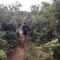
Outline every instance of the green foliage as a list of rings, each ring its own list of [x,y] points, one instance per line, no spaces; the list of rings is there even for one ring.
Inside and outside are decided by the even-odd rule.
[[[0,50],[0,60],[7,60],[7,57],[6,53],[2,50]]]
[[[5,49],[7,45],[7,41],[5,40],[3,39],[5,39],[4,35],[6,34],[1,32],[0,33],[0,49]]]
[[[32,59],[30,60],[53,60],[53,52],[50,48],[52,47],[48,46],[50,47],[46,46],[46,47],[42,45],[41,45],[38,47],[36,43],[33,44],[32,42],[30,46],[29,47],[28,49],[27,47],[26,54],[26,60],[28,59],[28,60]]]
[[[60,54],[60,46],[57,46],[53,47],[53,49],[54,53],[59,54]]]
[[[35,23],[36,24],[33,24],[32,28],[33,32],[32,35],[34,35],[34,40],[36,40],[36,37],[38,39],[42,37],[40,36],[45,35],[49,32],[50,29],[54,30],[53,31],[53,33],[55,37],[54,38],[58,35],[56,34],[55,36],[55,31],[57,34],[56,30],[57,31],[56,29],[59,21],[58,22],[59,17],[58,19],[56,15],[55,17],[57,10],[58,10],[59,10],[58,5],[59,7],[59,1],[58,0],[56,1],[51,4],[47,3],[48,2],[43,2],[41,9],[36,13],[38,14],[31,16],[34,17]],[[38,35],[35,34],[38,33]],[[60,15],[58,15],[59,16],[60,18]],[[60,13],[59,11],[58,14],[59,13]],[[33,39],[32,38],[32,40],[33,40]],[[57,8],[58,8],[58,9],[57,9]],[[41,35],[41,34],[42,34],[42,35]]]
[[[56,8],[57,9],[55,10],[60,9],[60,0],[56,0],[55,2],[54,0],[54,4]]]
[[[1,21],[0,22],[2,26],[3,22],[6,22],[6,24],[13,23],[11,24],[19,25],[20,23],[21,27],[25,21],[25,18],[29,16],[32,18],[30,18],[29,19],[33,18],[32,19],[33,21],[32,28],[31,29],[31,33],[30,37],[33,42],[34,40],[34,43],[31,43],[30,47],[28,48],[27,49],[26,56],[26,60],[53,60],[53,53],[56,49],[58,54],[60,51],[60,46],[57,47],[58,43],[54,44],[47,44],[47,46],[43,44],[41,44],[45,42],[46,44],[46,41],[50,43],[49,40],[51,41],[51,40],[55,41],[53,40],[54,38],[57,38],[58,40],[58,35],[60,38],[60,31],[59,33],[60,29],[57,34],[56,30],[57,32],[57,28],[59,28],[60,28],[60,0],[57,0],[55,1],[51,4],[47,3],[48,2],[43,2],[42,5],[41,9],[39,11],[39,6],[34,5],[30,8],[32,8],[32,11],[28,13],[29,12],[21,11],[19,9],[21,6],[20,2],[18,5],[17,5],[6,7],[8,6],[1,6],[0,9],[0,13],[1,11],[0,16],[1,18],[0,19]],[[8,55],[13,52],[14,48],[16,48],[18,46],[17,41],[16,31],[12,32],[14,31],[6,31],[4,32],[0,32],[0,37],[1,41],[0,39],[0,45],[1,47],[0,48],[5,50],[7,54]],[[47,35],[51,29],[52,31],[53,29],[52,34],[55,36],[53,38],[53,39],[50,39],[51,38],[47,39],[48,36]],[[7,42],[7,47],[5,48],[6,43],[4,42]],[[11,28],[12,25],[10,25],[11,30],[12,29],[14,28]],[[3,26],[6,27],[6,25]],[[1,56],[1,52],[0,54]],[[58,27],[57,26],[58,24]]]
[[[0,49],[2,49],[8,54],[6,55],[10,55],[12,52],[15,47],[16,49],[17,44],[16,35],[16,33],[12,32],[11,31],[9,35],[9,33],[7,34],[4,32],[0,32]]]

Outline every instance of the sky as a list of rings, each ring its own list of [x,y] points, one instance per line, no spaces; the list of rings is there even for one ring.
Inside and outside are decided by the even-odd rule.
[[[45,2],[51,3],[51,0],[0,0],[0,4],[8,5],[9,4],[15,3],[15,1],[19,1],[23,6],[22,6],[21,10],[26,11],[30,11],[31,4],[32,5],[41,4],[42,1],[47,1]]]

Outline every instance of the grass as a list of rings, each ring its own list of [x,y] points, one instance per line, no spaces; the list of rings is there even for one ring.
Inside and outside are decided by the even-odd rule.
[[[30,42],[30,44],[28,48],[26,49],[26,53],[25,60],[53,60],[53,57],[54,49],[59,46],[59,43],[55,42],[53,43],[51,42],[53,41],[49,42],[46,44],[39,44],[39,45],[38,47],[38,43],[34,43]],[[55,41],[55,40],[54,39],[54,41]]]

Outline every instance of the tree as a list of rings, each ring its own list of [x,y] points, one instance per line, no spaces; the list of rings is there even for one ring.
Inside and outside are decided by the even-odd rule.
[[[31,8],[31,12],[35,15],[36,15],[39,9],[39,6],[37,5],[32,5]]]

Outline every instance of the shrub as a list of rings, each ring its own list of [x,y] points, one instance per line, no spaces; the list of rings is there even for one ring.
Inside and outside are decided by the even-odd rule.
[[[0,60],[7,60],[7,57],[6,53],[2,50],[0,50]]]

